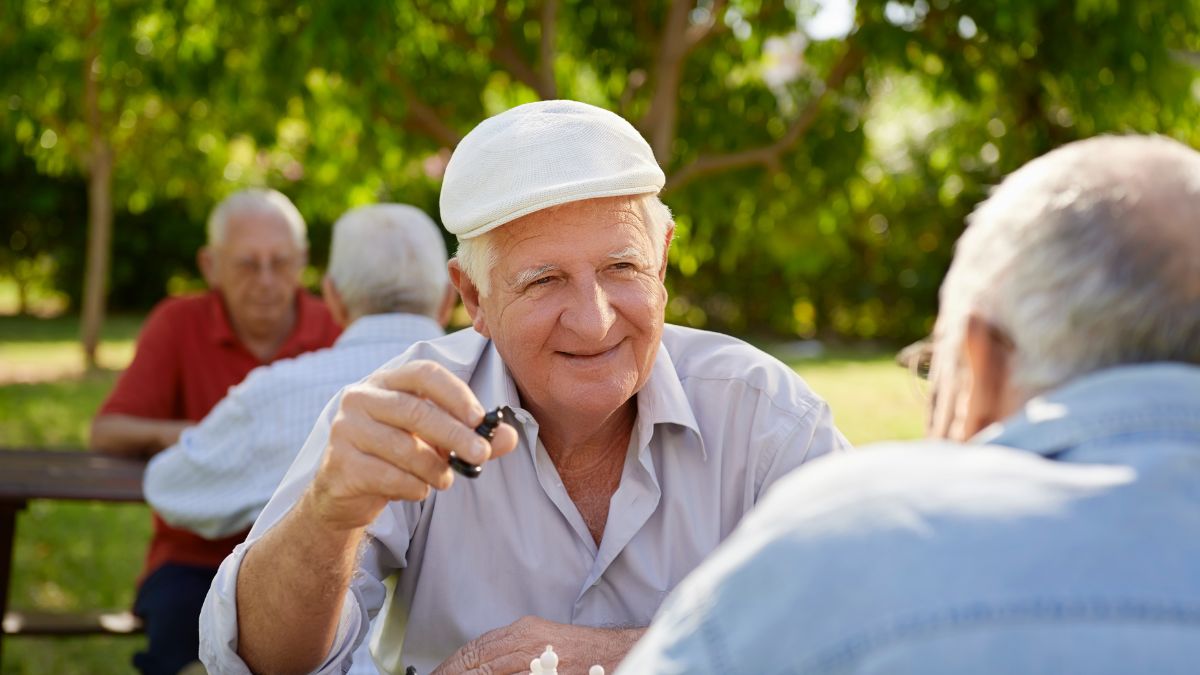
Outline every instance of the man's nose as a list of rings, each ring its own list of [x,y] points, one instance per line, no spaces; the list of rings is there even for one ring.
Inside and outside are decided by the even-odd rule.
[[[264,264],[260,264],[257,271],[257,275],[260,281],[264,283],[270,283],[278,279],[284,278],[286,272],[282,266],[273,261],[268,261]]]
[[[582,338],[599,341],[606,337],[610,329],[616,320],[616,312],[604,287],[594,279],[578,282],[570,306],[563,312],[561,320],[563,326]]]

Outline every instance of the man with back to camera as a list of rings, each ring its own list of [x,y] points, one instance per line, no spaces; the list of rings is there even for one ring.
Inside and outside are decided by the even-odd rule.
[[[649,147],[628,122],[609,112],[575,101],[547,101],[523,105],[486,120],[463,139],[449,162],[441,196],[442,218],[461,245],[449,268],[474,327],[415,347],[330,403],[287,476],[245,542],[222,565],[202,615],[201,655],[211,673],[337,671],[385,600],[382,579],[398,572],[376,658],[391,671],[520,673],[550,643],[561,653],[563,672],[595,664],[614,666],[645,627],[666,593],[719,543],[778,476],[813,458],[846,447],[826,407],[789,368],[754,348],[726,336],[663,324],[665,261],[674,223],[657,196],[665,181]],[[447,462],[450,453],[483,469],[475,480],[454,479]],[[490,443],[474,432],[489,409],[505,414]]]
[[[972,215],[944,283],[933,342],[931,440],[882,447],[820,464],[783,480],[719,551],[680,586],[620,670],[620,674],[761,672],[816,673],[1194,673],[1200,655],[1200,345],[1200,153],[1164,137],[1100,137],[1071,144],[1033,161],[1010,176]]]
[[[297,455],[322,408],[339,389],[362,378],[416,342],[441,336],[458,297],[447,279],[445,247],[439,227],[418,208],[397,204],[378,204],[351,210],[334,224],[329,264],[323,285],[324,299],[335,321],[346,328],[333,346],[255,369],[197,425],[184,431],[177,443],[151,458],[144,479],[146,500],[169,525],[189,530],[211,540],[246,532]],[[377,672],[364,648],[355,654],[353,672]]]
[[[210,290],[203,295],[169,298],[159,303],[148,317],[138,337],[135,355],[92,422],[90,446],[108,454],[148,457],[177,441],[182,430],[203,418],[228,390],[257,366],[331,345],[340,331],[321,301],[300,289],[300,276],[308,254],[304,220],[287,197],[273,190],[246,189],[229,196],[214,209],[207,224],[208,244],[198,252],[198,263]],[[242,538],[240,534],[211,542],[183,529],[171,527],[155,515],[153,534],[133,611],[145,620],[149,650],[135,656],[135,664],[144,674],[173,673],[197,658],[197,620],[205,593],[221,560]]]

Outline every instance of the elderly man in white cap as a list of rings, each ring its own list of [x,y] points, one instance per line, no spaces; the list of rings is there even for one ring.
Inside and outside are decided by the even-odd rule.
[[[666,252],[674,226],[657,195],[665,180],[647,144],[624,119],[576,101],[525,104],[485,121],[464,138],[449,163],[440,201],[444,220],[461,244],[449,268],[474,327],[415,347],[331,401],[283,483],[243,544],[225,561],[206,601],[201,630],[201,654],[211,672],[338,672],[382,607],[388,610],[373,651],[380,666],[390,671],[521,673],[549,643],[561,654],[563,673],[619,662],[654,614],[664,596],[728,534],[775,480],[807,460],[846,447],[825,404],[786,366],[734,338],[663,324]],[[488,410],[500,408],[505,418],[489,441],[475,431]],[[474,480],[455,480],[448,460],[464,460],[483,470]]]

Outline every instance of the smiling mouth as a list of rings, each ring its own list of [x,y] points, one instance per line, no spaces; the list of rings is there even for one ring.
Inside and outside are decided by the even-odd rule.
[[[578,352],[558,351],[557,353],[572,360],[583,361],[597,360],[611,354],[620,346],[621,342],[619,342],[610,347],[599,351]]]

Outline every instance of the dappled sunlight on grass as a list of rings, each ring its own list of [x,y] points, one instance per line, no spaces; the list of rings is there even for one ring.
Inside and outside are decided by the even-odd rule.
[[[91,418],[115,382],[116,372],[102,371],[85,377],[67,378],[49,382],[0,386],[0,446],[30,446],[47,447],[70,446],[80,447],[85,445]]]
[[[817,394],[825,398],[833,410],[835,422],[852,443],[860,445],[877,441],[920,438],[923,434],[927,403],[915,376],[895,364],[891,353],[876,356],[798,361],[790,363]]]
[[[79,323],[76,317],[49,318],[0,316],[0,384],[39,382],[77,376],[84,371],[84,359],[79,340]],[[136,335],[143,316],[116,316],[106,321],[103,333],[103,340],[98,349],[97,357],[101,368],[119,370],[125,368],[133,356]]]
[[[15,382],[32,382],[76,375],[83,372],[85,366],[83,352],[77,341],[61,342],[21,342],[0,344],[0,383]],[[97,349],[97,360],[102,368],[119,370],[125,368],[132,359],[135,345],[132,341],[105,343]]]

